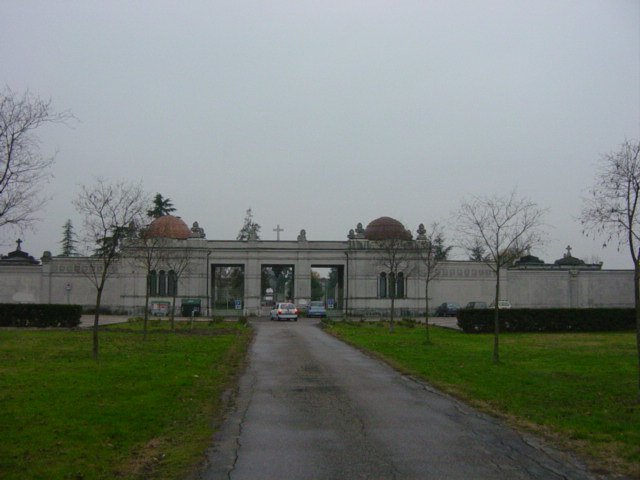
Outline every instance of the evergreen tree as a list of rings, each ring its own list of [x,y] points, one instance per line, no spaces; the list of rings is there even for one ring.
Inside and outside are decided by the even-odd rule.
[[[153,208],[147,211],[147,216],[153,218],[158,218],[165,215],[170,214],[176,210],[173,206],[172,202],[169,198],[165,198],[159,193],[157,193],[154,198],[153,203]]]
[[[243,240],[241,241],[252,240],[260,240],[259,233],[261,226],[253,221],[252,209],[250,207],[246,212],[243,226],[239,232],[236,240]]]
[[[65,223],[63,227],[63,239],[61,240],[62,250],[61,255],[67,257],[76,255],[77,251],[75,245],[77,242],[76,237],[71,220],[69,218]]]
[[[443,235],[440,233],[435,236],[433,241],[435,257],[436,261],[443,261],[447,260],[450,251],[452,250],[453,246],[445,247],[445,241]]]
[[[473,245],[468,249],[469,257],[469,261],[484,262],[487,257],[486,253],[486,249],[482,243],[476,238]]]

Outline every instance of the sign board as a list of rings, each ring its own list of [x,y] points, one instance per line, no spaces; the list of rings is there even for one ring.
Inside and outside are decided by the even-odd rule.
[[[327,300],[327,308],[330,309],[334,309],[335,305],[334,299],[330,298],[328,299]]]
[[[241,310],[242,308],[242,300],[240,299],[236,299],[235,302],[235,309],[237,310]]]
[[[168,313],[170,307],[170,303],[168,302],[152,302],[151,305],[151,311],[152,315],[157,316],[166,316]]]

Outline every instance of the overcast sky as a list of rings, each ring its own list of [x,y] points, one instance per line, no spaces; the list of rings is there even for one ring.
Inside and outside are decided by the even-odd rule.
[[[142,181],[146,191],[169,197],[188,226],[197,220],[209,239],[235,239],[249,206],[262,229],[261,239],[276,239],[276,224],[284,228],[281,239],[295,239],[303,227],[309,240],[345,240],[350,229],[384,215],[397,218],[414,232],[419,224],[448,219],[469,196],[516,191],[548,209],[548,243],[532,251],[548,263],[560,258],[570,243],[573,255],[589,260],[597,255],[607,268],[631,268],[629,253],[584,237],[577,219],[586,189],[595,182],[595,162],[603,155],[640,136],[640,4],[637,0],[523,1],[230,1],[226,2],[106,1],[16,1],[3,1],[0,21],[0,82],[16,92],[30,91],[52,101],[57,110],[70,110],[78,121],[47,127],[39,130],[42,154],[57,156],[46,191],[53,196],[34,231],[22,232],[23,248],[38,258],[45,249],[59,254],[63,223],[70,218],[79,232],[82,222],[71,203],[81,184],[92,183],[95,176]],[[0,254],[13,250],[16,233],[2,232]]]

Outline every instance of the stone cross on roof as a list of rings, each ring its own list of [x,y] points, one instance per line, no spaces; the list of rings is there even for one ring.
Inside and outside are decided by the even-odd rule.
[[[277,241],[280,241],[280,232],[284,231],[285,230],[281,228],[279,224],[278,224],[276,228],[272,229],[277,233]]]
[[[571,257],[571,253],[572,247],[571,249],[570,245],[566,247],[567,251],[566,257]]]
[[[21,243],[23,243],[23,242],[20,238],[16,241],[17,245],[16,251],[21,251]]]

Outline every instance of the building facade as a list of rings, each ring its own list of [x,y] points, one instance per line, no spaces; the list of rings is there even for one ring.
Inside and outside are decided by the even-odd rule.
[[[126,246],[121,260],[114,266],[103,293],[102,305],[114,312],[131,315],[143,313],[148,284],[151,307],[171,305],[174,300],[178,311],[195,311],[204,315],[262,315],[273,301],[290,300],[301,305],[310,301],[319,287],[317,271],[328,272],[328,278],[323,280],[323,299],[335,314],[373,315],[386,313],[390,308],[390,297],[395,297],[395,307],[401,315],[423,314],[425,307],[425,279],[418,259],[407,260],[399,271],[389,272],[381,256],[379,245],[386,228],[398,228],[399,222],[385,217],[373,221],[364,230],[360,224],[342,241],[308,241],[303,230],[296,241],[266,241],[250,238],[244,241],[208,240],[196,222],[190,230],[179,217],[166,216],[161,222],[166,225],[157,231],[165,240],[162,257],[150,272],[140,262],[132,243]],[[601,265],[587,265],[569,252],[551,265],[529,255],[501,272],[501,298],[509,300],[514,308],[578,307],[633,307],[633,270],[604,270]],[[53,256],[46,251],[39,261],[32,258],[19,247],[0,260],[0,303],[30,303],[79,304],[89,308],[95,304],[96,289],[88,277],[90,258]],[[444,302],[456,302],[463,305],[471,301],[493,302],[496,275],[485,263],[467,261],[444,261],[439,266],[439,275],[429,283],[430,309]],[[188,263],[184,272],[177,271],[175,260],[180,257]]]

